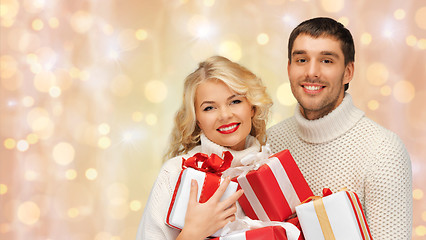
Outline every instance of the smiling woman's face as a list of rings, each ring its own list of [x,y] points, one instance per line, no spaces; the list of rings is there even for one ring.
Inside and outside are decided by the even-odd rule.
[[[235,150],[243,150],[245,146],[245,142],[246,138],[250,133],[252,126],[252,119],[254,112],[252,105],[248,101],[246,97],[238,94],[229,88],[226,84],[219,80],[209,80],[201,83],[197,88],[195,98],[195,110],[197,123],[208,139],[217,144]]]

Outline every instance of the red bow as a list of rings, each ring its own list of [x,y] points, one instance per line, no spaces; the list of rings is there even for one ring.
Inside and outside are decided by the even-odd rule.
[[[323,188],[323,197],[324,197],[328,196],[332,194],[332,191],[328,188]]]
[[[182,168],[184,169],[190,167],[195,169],[206,173],[203,188],[200,195],[199,202],[202,203],[206,202],[214,193],[220,185],[222,172],[229,168],[231,164],[233,157],[229,151],[225,151],[223,154],[223,159],[215,154],[211,154],[210,157],[206,154],[202,153],[198,153],[191,157],[186,160],[182,157]],[[203,162],[200,168],[199,163]]]
[[[217,174],[215,175],[221,176],[223,171],[224,171],[230,167],[233,157],[229,151],[225,151],[223,154],[223,159],[217,155],[213,153],[209,156],[203,153],[198,153],[191,157],[186,160],[182,157],[182,168],[184,169],[190,167],[203,172]],[[202,163],[201,167],[199,167],[199,163]]]

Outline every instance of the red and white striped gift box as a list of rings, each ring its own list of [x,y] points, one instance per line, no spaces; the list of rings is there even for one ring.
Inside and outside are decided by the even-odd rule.
[[[270,157],[267,163],[261,166],[259,169],[251,171],[244,176],[240,176],[236,180],[244,191],[244,195],[238,200],[246,215],[252,219],[258,219],[264,221],[282,221],[295,212],[295,206],[299,205],[304,200],[313,194],[307,183],[290,153],[289,150],[284,150]]]
[[[302,204],[296,207],[296,211],[299,219],[304,236],[306,240],[331,240],[335,239],[356,240],[368,240],[372,239],[368,225],[360,203],[356,193],[349,191],[342,191]]]

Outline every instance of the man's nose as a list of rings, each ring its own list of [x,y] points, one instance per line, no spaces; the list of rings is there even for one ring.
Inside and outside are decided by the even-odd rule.
[[[315,79],[320,77],[320,63],[319,63],[315,61],[310,61],[307,67],[308,67],[307,72],[307,77],[310,79]]]

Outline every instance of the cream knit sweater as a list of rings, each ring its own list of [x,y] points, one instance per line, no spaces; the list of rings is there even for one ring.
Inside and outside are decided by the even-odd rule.
[[[382,127],[365,116],[363,112],[354,106],[350,95],[346,93],[342,104],[332,112],[320,119],[311,121],[304,118],[297,107],[294,116],[279,123],[268,129],[268,143],[274,153],[285,149],[289,149],[314,194],[321,196],[323,188],[329,188],[334,192],[344,187],[357,193],[363,206],[373,239],[411,239],[412,225],[412,175],[410,158],[402,142],[396,134]]]
[[[177,180],[182,169],[182,156],[186,159],[192,156],[196,153],[201,152],[209,155],[213,153],[222,156],[223,151],[229,151],[233,154],[233,159],[231,164],[231,168],[241,166],[241,159],[251,153],[256,153],[260,151],[261,147],[259,142],[253,136],[248,136],[246,140],[246,146],[245,150],[239,151],[234,151],[216,144],[212,142],[202,134],[201,137],[201,145],[197,146],[185,155],[173,158],[164,163],[154,184],[144,210],[142,218],[138,230],[136,240],[166,240],[176,239],[180,231],[167,226],[165,223],[166,216]],[[238,205],[236,217],[241,218],[245,216],[240,207]]]

